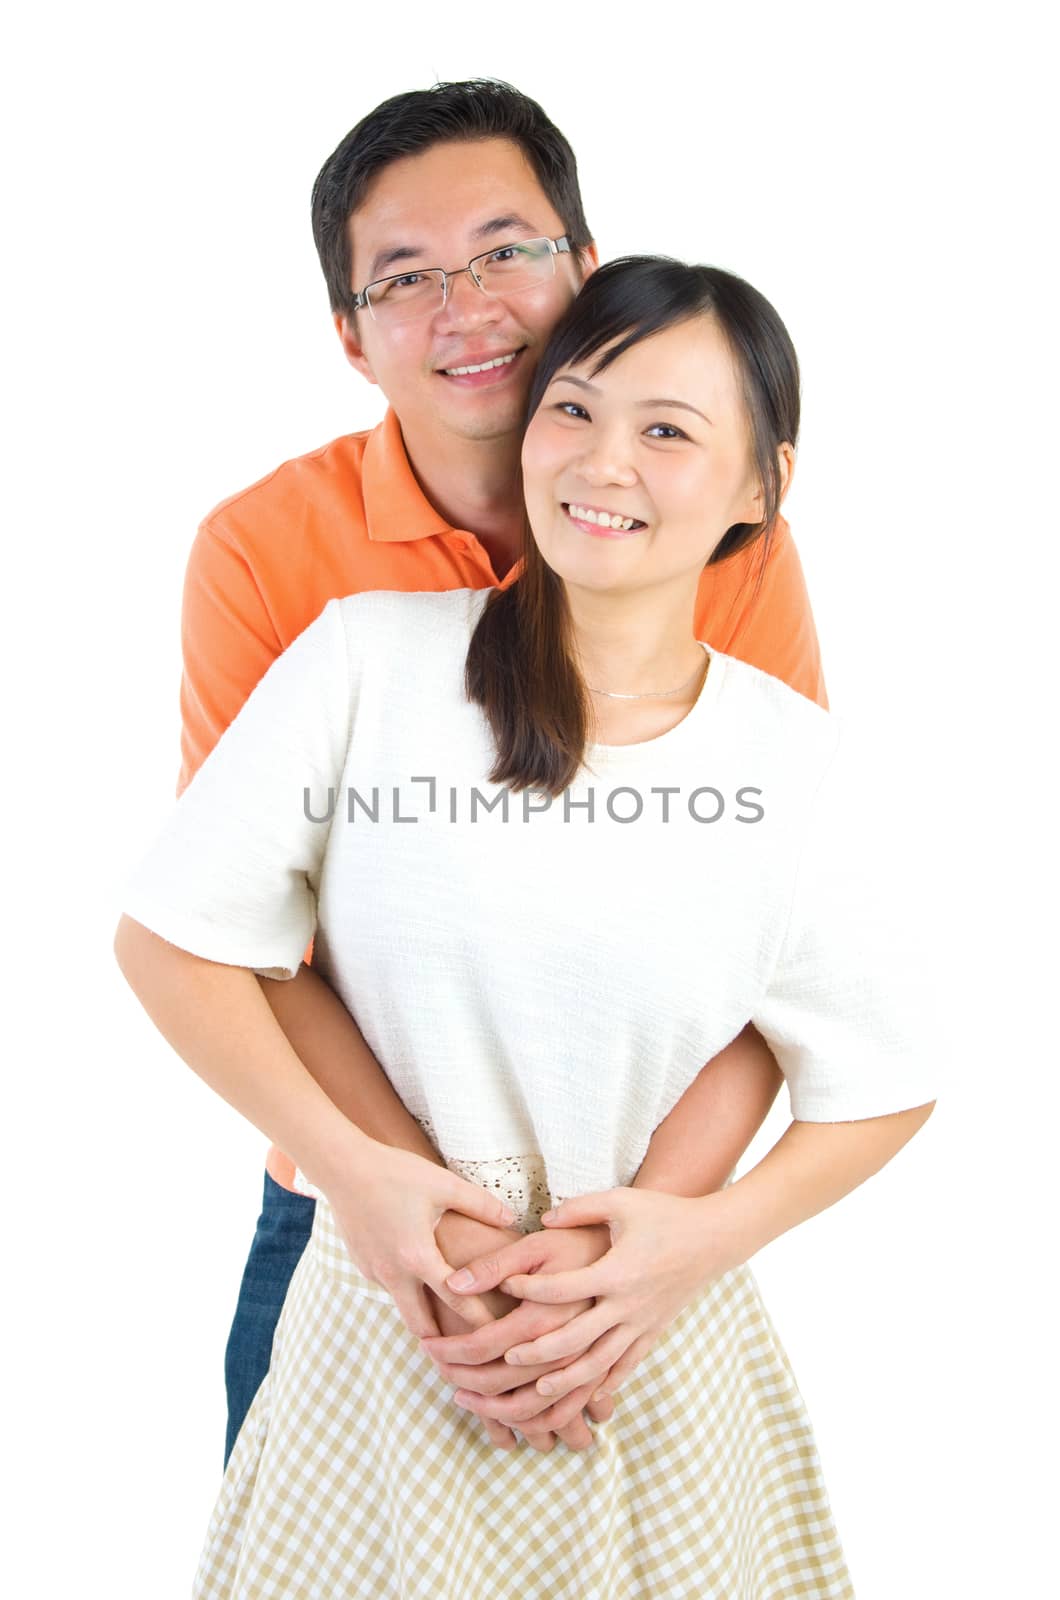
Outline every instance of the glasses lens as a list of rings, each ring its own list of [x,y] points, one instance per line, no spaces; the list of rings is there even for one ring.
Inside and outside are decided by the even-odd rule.
[[[539,238],[506,246],[477,258],[474,264],[483,287],[490,294],[501,295],[533,286],[554,275],[554,258],[548,238]]]
[[[368,286],[366,294],[371,311],[377,320],[385,322],[399,322],[431,314],[442,306],[444,295],[442,273],[429,269],[389,278]]]

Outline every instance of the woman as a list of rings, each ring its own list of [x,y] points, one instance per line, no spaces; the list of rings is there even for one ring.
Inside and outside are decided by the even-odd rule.
[[[713,269],[641,257],[600,268],[559,326],[535,374],[523,460],[529,526],[524,575],[507,591],[358,595],[334,602],[272,667],[194,781],[130,886],[116,944],[124,972],[160,1028],[200,1075],[290,1153],[320,1196],[312,1240],[287,1296],[269,1368],[230,1459],[198,1572],[196,1596],[759,1596],[852,1593],[799,1391],[746,1262],[763,1244],[839,1199],[889,1160],[931,1113],[933,1088],[905,934],[891,918],[864,784],[831,716],[779,682],[694,638],[692,612],[703,564],[769,530],[790,480],[799,420],[797,359],[775,310],[744,282]],[[607,1223],[611,1246],[568,1273],[531,1275],[540,1247],[531,1233],[472,1285],[566,1307],[568,1321],[528,1348],[506,1348],[485,1306],[473,1337],[419,1344],[377,1273],[373,1239],[399,1219],[411,1237],[446,1206],[497,1223],[502,1203],[488,1189],[507,1190],[526,1230],[550,1202],[572,1238]],[[707,1060],[751,1020],[771,1046],[786,1076],[795,1121],[765,1160],[717,1194],[688,1198],[629,1189],[652,1133]],[[315,964],[336,988],[400,1096],[447,1158],[427,1202],[420,1160],[380,1146],[341,1116],[304,1070],[251,974],[291,977],[315,931]],[[488,1401],[459,1390],[468,1407],[520,1426],[560,1426],[608,1374],[624,1401],[587,1451],[497,1452],[448,1401],[448,1381],[503,1353],[525,1381]],[[415,1261],[418,1279],[460,1304],[436,1247]]]

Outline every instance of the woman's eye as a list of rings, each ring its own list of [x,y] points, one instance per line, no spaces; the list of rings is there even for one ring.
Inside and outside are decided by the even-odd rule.
[[[576,414],[583,417],[588,417],[588,414],[584,407],[575,402],[560,402],[556,405],[555,409],[568,416]]]
[[[684,439],[688,437],[680,430],[671,425],[663,424],[656,424],[651,427],[648,432],[657,436],[669,439]]]

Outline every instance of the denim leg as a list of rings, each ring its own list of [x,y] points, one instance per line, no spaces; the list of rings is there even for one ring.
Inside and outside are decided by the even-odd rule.
[[[225,1468],[251,1403],[269,1368],[274,1333],[292,1276],[310,1238],[316,1203],[312,1197],[285,1190],[266,1170],[261,1211],[243,1275],[237,1305],[225,1353],[225,1378],[228,1408],[228,1419],[225,1449]]]

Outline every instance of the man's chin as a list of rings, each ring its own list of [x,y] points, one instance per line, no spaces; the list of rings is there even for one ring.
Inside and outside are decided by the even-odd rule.
[[[524,410],[522,405],[499,408],[489,412],[459,415],[445,414],[440,417],[441,424],[451,436],[481,443],[506,440],[514,436],[522,437]]]

